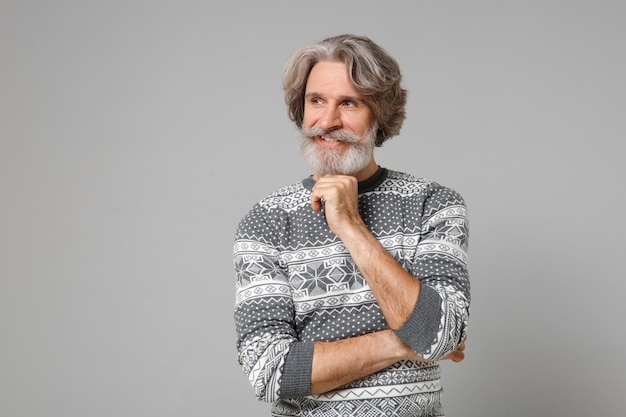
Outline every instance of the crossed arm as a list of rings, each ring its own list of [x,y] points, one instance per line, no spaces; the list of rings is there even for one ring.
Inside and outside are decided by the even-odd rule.
[[[356,178],[349,176],[331,175],[321,177],[314,186],[312,195],[311,206],[317,212],[324,210],[327,222],[332,232],[341,239],[368,283],[381,309],[390,329],[342,340],[330,342],[315,342],[314,348],[311,383],[311,394],[319,394],[328,391],[381,370],[400,360],[406,359],[426,361],[401,340],[394,331],[402,326],[412,314],[420,294],[421,284],[392,257],[369,231],[359,215],[358,204],[358,185]],[[458,362],[464,359],[465,340],[454,351],[442,358]]]
[[[464,359],[465,340],[458,340],[464,334],[468,303],[466,290],[461,287],[466,285],[466,273],[463,260],[445,256],[433,264],[416,262],[408,273],[370,232],[360,217],[358,207],[358,184],[354,177],[328,176],[319,179],[314,187],[310,204],[317,213],[323,209],[326,221],[332,232],[340,238],[366,280],[385,318],[388,329],[340,340],[325,342],[299,341],[292,322],[293,307],[288,279],[278,263],[273,243],[268,244],[280,231],[272,226],[281,223],[282,211],[269,211],[262,205],[257,205],[241,223],[235,247],[235,269],[239,278],[235,314],[238,336],[238,359],[255,390],[258,399],[271,402],[281,397],[290,398],[311,394],[321,394],[372,374],[404,359],[419,361],[445,360],[460,361]],[[455,239],[454,233],[447,230],[450,224],[442,222],[437,207],[457,207],[458,217],[451,216],[452,228],[455,221],[459,222],[458,241],[449,247],[463,257],[465,237],[463,200],[451,201],[459,197],[454,194],[444,195],[449,191],[435,187],[428,192],[431,210],[422,224],[424,235],[417,249],[425,254],[433,252],[427,247],[445,244],[448,239]],[[255,302],[270,293],[274,307],[269,312],[267,303]],[[270,241],[256,240],[255,233],[267,233]],[[438,272],[441,268],[451,268],[449,272],[460,279],[451,281],[447,272]],[[436,336],[440,320],[447,324]]]

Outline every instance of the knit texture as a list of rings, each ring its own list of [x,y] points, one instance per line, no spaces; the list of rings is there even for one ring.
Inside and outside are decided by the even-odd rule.
[[[238,360],[259,399],[273,403],[272,416],[435,416],[442,416],[440,368],[436,362],[401,361],[379,372],[322,395],[309,395],[314,342],[338,340],[386,329],[388,325],[367,283],[341,241],[328,228],[323,213],[314,212],[310,206],[313,178],[307,178],[301,182],[282,188],[258,202],[239,223],[234,242],[234,265],[236,276],[236,298],[234,315],[237,335]],[[395,333],[422,357],[435,361],[456,349],[466,332],[469,315],[470,289],[467,265],[468,224],[464,199],[454,191],[429,180],[382,168],[376,175],[359,185],[359,208],[361,217],[371,232],[383,246],[404,268],[421,281],[421,291],[411,318]]]

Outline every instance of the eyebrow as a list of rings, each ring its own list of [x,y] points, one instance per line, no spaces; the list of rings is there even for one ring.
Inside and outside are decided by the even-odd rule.
[[[364,99],[356,96],[345,96],[341,95],[343,96],[339,96],[339,101],[353,101],[362,103],[366,103]],[[323,95],[316,92],[305,93],[305,98],[316,97],[322,97]]]

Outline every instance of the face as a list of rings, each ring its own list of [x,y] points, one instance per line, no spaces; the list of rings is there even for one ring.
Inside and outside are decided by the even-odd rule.
[[[358,94],[349,80],[346,65],[342,63],[321,61],[313,67],[308,78],[305,92],[304,113],[301,144],[304,158],[314,171],[314,177],[329,174],[355,175],[359,180],[366,179],[378,169],[373,157],[374,141],[376,133],[376,125],[372,110]]]

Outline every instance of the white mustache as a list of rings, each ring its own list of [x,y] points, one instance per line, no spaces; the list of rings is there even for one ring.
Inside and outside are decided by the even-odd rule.
[[[359,142],[360,137],[353,132],[348,130],[343,129],[333,130],[327,130],[319,126],[315,126],[309,129],[300,129],[302,135],[307,138],[312,139],[319,136],[327,136],[339,141],[351,143]]]

